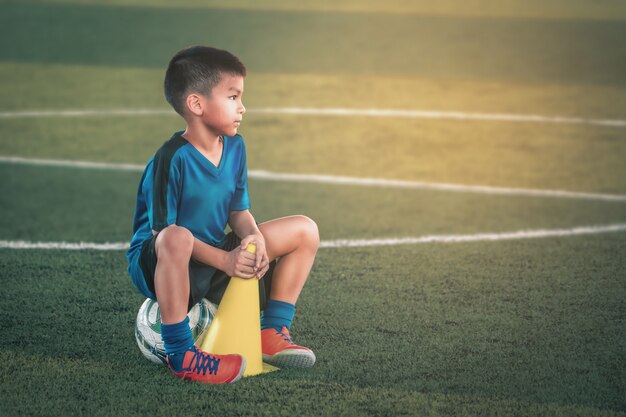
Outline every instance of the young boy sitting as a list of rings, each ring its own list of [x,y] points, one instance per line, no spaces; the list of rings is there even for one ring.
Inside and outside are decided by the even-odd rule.
[[[187,316],[189,309],[204,297],[218,304],[232,275],[247,279],[258,277],[262,311],[262,349],[264,361],[280,367],[311,367],[316,357],[310,349],[295,344],[288,333],[295,311],[295,304],[311,269],[319,244],[318,226],[309,218],[302,216],[285,217],[257,225],[249,209],[245,143],[237,133],[245,110],[242,101],[246,69],[237,57],[226,51],[204,46],[194,46],[178,52],[170,61],[164,81],[164,90],[167,101],[186,122],[186,130],[174,133],[147,164],[139,185],[132,240],[127,256],[133,284],[146,296],[158,300],[162,324],[161,329],[169,368],[176,377],[210,383],[231,383],[242,377],[246,361],[239,355],[214,355],[195,347]],[[250,242],[256,245],[256,255],[244,250]],[[227,223],[233,232],[224,234]]]

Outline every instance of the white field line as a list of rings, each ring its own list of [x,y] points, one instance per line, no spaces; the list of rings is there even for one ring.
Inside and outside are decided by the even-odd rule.
[[[329,248],[353,247],[391,246],[434,243],[458,243],[491,241],[514,240],[573,236],[617,232],[622,232],[626,231],[626,224],[614,224],[602,226],[581,226],[568,229],[550,229],[524,230],[512,232],[471,234],[461,235],[435,235],[416,237],[377,239],[362,239],[323,241],[320,247]]]
[[[532,189],[499,187],[480,185],[469,185],[384,179],[370,178],[364,178],[310,174],[278,173],[261,170],[249,170],[248,174],[250,178],[271,181],[319,183],[328,184],[364,186],[372,186],[388,188],[394,188],[415,189],[499,195],[508,195],[574,199],[617,202],[626,202],[626,195],[576,192],[561,190]],[[88,169],[98,169],[122,171],[142,171],[145,166],[134,164],[111,163],[82,161],[39,159],[8,156],[0,156],[0,163],[8,163]]]
[[[44,242],[16,241],[0,240],[0,249],[40,249],[51,250],[55,249],[62,250],[89,250],[112,251],[119,251],[126,250],[130,247],[128,242],[120,243],[100,243],[78,242]]]
[[[558,116],[547,116],[527,114],[481,113],[454,111],[413,110],[385,109],[368,108],[364,109],[345,108],[271,107],[264,108],[250,108],[248,113],[297,115],[334,116],[384,117],[394,117],[420,119],[460,120],[539,123],[574,124],[583,124],[621,128],[626,127],[626,120],[616,119],[604,119]],[[40,118],[112,116],[153,116],[176,115],[172,110],[164,109],[85,109],[81,110],[43,110],[21,111],[0,111],[0,118],[8,119],[15,118]]]
[[[249,171],[250,178],[261,179],[276,181],[283,181],[325,183],[364,186],[375,186],[387,188],[397,188],[431,190],[454,192],[506,195],[563,198],[620,202],[626,202],[626,195],[590,193],[556,190],[513,188],[478,185],[470,185],[412,181],[369,178],[362,178],[308,174],[277,173],[259,170]]]
[[[117,163],[95,162],[91,161],[69,160],[43,159],[35,158],[27,158],[12,156],[0,156],[0,163],[10,163],[22,165],[29,165],[55,167],[66,168],[91,169],[100,170],[127,171],[136,171],[141,172],[146,167],[136,164]]]
[[[251,112],[261,113],[276,114],[343,116],[384,117],[396,117],[424,119],[464,120],[487,121],[526,122],[568,124],[585,124],[615,127],[626,127],[626,120],[612,119],[602,119],[571,117],[496,113],[480,113],[452,111],[411,110],[379,109],[316,108],[260,108],[251,110]]]
[[[15,111],[4,111],[0,112],[0,118],[6,119],[23,118],[56,118],[89,117],[96,117],[100,116],[104,117],[115,116],[172,116],[177,114],[173,110],[167,109],[84,109],[80,110],[76,109],[67,109],[65,110],[37,110]]]
[[[613,224],[601,226],[584,226],[567,229],[550,229],[524,230],[511,232],[456,235],[432,235],[416,237],[377,239],[353,239],[322,241],[321,248],[370,247],[406,245],[437,243],[460,243],[493,241],[563,237],[620,232],[626,232],[626,224]],[[31,249],[84,250],[119,251],[128,249],[129,243],[99,243],[79,242],[75,243],[67,242],[37,242],[0,240],[0,249]]]

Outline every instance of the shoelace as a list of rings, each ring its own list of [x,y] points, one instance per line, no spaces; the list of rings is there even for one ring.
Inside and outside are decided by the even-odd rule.
[[[289,335],[281,332],[278,333],[283,337],[283,339],[286,341],[291,344],[295,344],[291,339]]]
[[[188,369],[195,373],[201,373],[205,376],[208,369],[209,375],[213,374],[213,375],[217,374],[218,370],[219,364],[221,360],[215,357],[196,350],[193,357],[191,361]]]

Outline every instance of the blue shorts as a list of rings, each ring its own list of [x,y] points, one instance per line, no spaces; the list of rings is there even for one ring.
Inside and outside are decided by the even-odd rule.
[[[211,266],[190,259],[189,268],[190,292],[188,306],[188,310],[203,298],[207,298],[211,302],[219,304],[231,278],[226,273]],[[138,290],[148,297],[157,300],[154,287],[154,274],[157,263],[155,248],[156,234],[144,241],[138,254],[131,257],[129,271]],[[266,301],[269,296],[271,289],[272,276],[276,261],[272,261],[265,276],[259,281],[259,296],[261,311],[265,308]],[[226,251],[231,251],[240,245],[241,240],[231,231],[226,237],[224,244],[221,248]]]

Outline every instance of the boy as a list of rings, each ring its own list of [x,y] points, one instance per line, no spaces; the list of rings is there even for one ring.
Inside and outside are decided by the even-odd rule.
[[[238,58],[226,51],[203,46],[195,46],[180,51],[171,60],[166,72],[164,90],[167,101],[186,122],[186,130],[174,134],[156,153],[148,163],[139,186],[131,245],[127,255],[133,284],[146,296],[158,300],[162,324],[161,329],[169,368],[176,377],[210,383],[229,383],[240,379],[245,369],[245,360],[239,355],[214,355],[195,347],[186,314],[203,296],[218,304],[232,275],[247,279],[258,277],[263,313],[261,327],[263,360],[277,366],[311,367],[316,357],[310,349],[296,345],[290,338],[289,330],[295,311],[295,304],[311,269],[319,244],[318,228],[313,221],[303,215],[281,218],[257,225],[249,209],[245,144],[237,132],[245,110],[242,100],[246,70]],[[257,245],[256,255],[244,250],[250,242]],[[232,230],[227,236],[224,231],[227,223]]]

